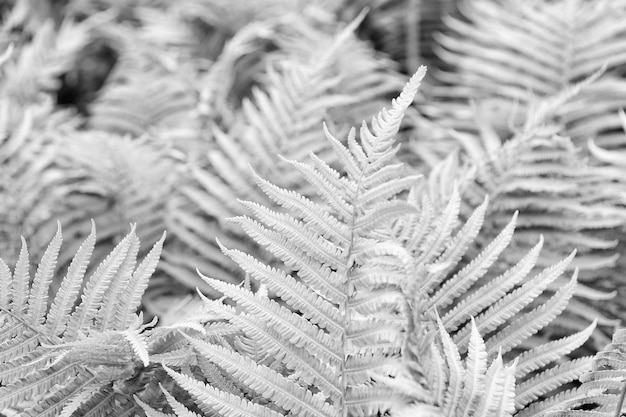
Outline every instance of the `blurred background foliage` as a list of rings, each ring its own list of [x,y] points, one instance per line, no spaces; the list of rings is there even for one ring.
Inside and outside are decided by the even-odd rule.
[[[579,268],[581,286],[569,310],[552,329],[582,330],[595,318],[600,319],[594,342],[601,348],[626,317],[625,255],[626,147],[622,109],[626,100],[626,5],[620,0],[272,0],[18,0],[1,2],[0,54],[0,256],[11,265],[16,261],[21,235],[28,239],[34,264],[61,220],[66,243],[59,268],[63,270],[95,219],[98,229],[98,256],[103,257],[136,222],[143,253],[167,230],[163,259],[142,303],[147,317],[164,314],[173,306],[187,302],[197,286],[209,293],[195,271],[237,284],[244,278],[232,262],[221,254],[215,238],[231,248],[242,249],[263,259],[264,253],[225,219],[247,213],[238,198],[272,204],[257,188],[252,172],[280,186],[311,195],[274,156],[303,160],[312,152],[332,159],[322,132],[323,122],[337,138],[369,118],[393,97],[420,64],[430,67],[425,86],[400,131],[401,157],[409,169],[425,175],[419,191],[429,195],[436,210],[445,206],[456,184],[463,197],[463,212],[467,215],[489,195],[490,205],[484,230],[469,255],[480,252],[517,210],[521,212],[513,245],[498,270],[506,270],[543,235],[546,249],[537,267],[549,265],[578,248],[573,268]]]

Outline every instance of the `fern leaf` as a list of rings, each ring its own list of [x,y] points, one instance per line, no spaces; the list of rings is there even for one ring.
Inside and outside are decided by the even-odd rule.
[[[269,320],[277,330],[287,338],[292,343],[299,347],[306,345],[310,348],[315,355],[319,355],[323,357],[327,360],[336,361],[342,361],[338,354],[339,348],[338,344],[322,331],[309,323],[309,322],[289,313],[289,311],[272,300],[256,297],[251,293],[247,291],[223,282],[217,281],[201,275],[206,282],[227,296],[234,299],[244,307],[249,310],[251,314],[258,315],[265,320]]]
[[[573,294],[576,287],[577,269],[568,284],[560,289],[550,300],[528,313],[523,315],[505,328],[499,331],[497,335],[489,339],[487,345],[487,349],[490,354],[495,353],[496,348],[501,352],[506,353],[515,346],[517,346],[524,340],[541,329],[546,327],[550,322],[564,310]]]
[[[592,333],[597,322],[594,322],[582,331],[563,338],[546,343],[523,353],[518,358],[518,366],[516,369],[516,377],[521,378],[543,367],[549,363],[573,351],[584,343]]]
[[[134,230],[134,225],[128,238],[128,248],[120,265],[116,273],[116,279],[112,279],[108,285],[103,297],[103,299],[120,299],[126,292],[124,290],[128,287],[128,283],[135,266],[139,249],[139,240]],[[96,328],[100,331],[111,328],[111,322],[115,320],[114,313],[117,307],[112,303],[108,303],[99,310],[95,318]]]
[[[53,336],[59,335],[65,331],[65,324],[67,323],[70,311],[73,307],[81,286],[86,269],[94,247],[96,238],[95,231],[95,225],[92,220],[90,234],[81,245],[75,255],[61,284],[59,291],[55,297],[47,317],[47,329],[49,334]]]
[[[260,287],[257,292],[201,276],[206,283],[237,305],[235,310],[209,303],[216,320],[227,322],[240,332],[230,337],[200,340],[190,337],[190,342],[202,356],[231,377],[252,402],[273,410],[301,415],[368,415],[385,412],[404,398],[392,394],[382,381],[394,375],[403,343],[404,313],[388,301],[387,293],[399,290],[410,270],[411,257],[405,248],[394,242],[387,230],[405,210],[377,209],[395,200],[402,201],[403,195],[414,182],[416,177],[406,176],[395,159],[397,148],[393,146],[393,137],[424,73],[423,68],[412,78],[389,111],[383,110],[373,119],[371,130],[365,125],[361,128],[361,144],[357,143],[353,134],[348,136],[348,146],[352,173],[344,174],[322,158],[311,157],[312,165],[291,161],[287,164],[308,183],[307,196],[316,193],[321,196],[321,204],[260,181],[260,185],[273,199],[286,203],[281,212],[252,203],[245,203],[256,219],[243,216],[233,220],[257,243],[264,247],[285,265],[284,271],[261,267],[260,262],[231,249],[223,249],[227,255],[238,261]],[[356,227],[358,222],[375,211],[379,227]],[[276,302],[267,296],[270,285],[282,294]],[[368,288],[378,290],[373,297],[368,297]],[[371,309],[353,305],[364,301]],[[307,293],[306,297],[294,293],[299,291]],[[272,397],[270,404],[262,399]]]
[[[132,273],[128,283],[121,297],[121,302],[116,304],[116,318],[113,328],[118,329],[126,328],[129,324],[131,318],[140,304],[141,298],[147,287],[149,278],[154,272],[160,257],[166,235],[164,232],[162,237],[157,241],[136,269]]]
[[[549,283],[561,275],[574,256],[575,252],[567,258],[552,267],[544,269],[541,273],[537,274],[534,278],[501,299],[476,319],[478,328],[483,332],[491,331],[522,309],[543,291]],[[456,343],[464,346],[467,342],[469,330],[466,326],[457,333],[454,338]]]
[[[299,348],[290,343],[283,340],[278,333],[262,325],[260,321],[254,316],[240,314],[235,316],[231,311],[228,317],[231,322],[239,326],[246,331],[248,335],[256,341],[261,346],[263,346],[266,355],[282,361],[287,369],[294,370],[297,379],[301,381],[305,384],[313,384],[326,394],[337,400],[342,394],[336,383],[334,376],[326,366],[309,351],[305,347]]]
[[[462,227],[456,234],[454,238],[441,256],[437,259],[437,263],[453,266],[458,263],[478,234],[483,223],[485,213],[487,209],[488,201],[488,197],[485,197],[485,201],[478,207],[474,211]],[[431,278],[432,285],[440,283],[445,273],[449,268],[446,268]]]
[[[476,415],[485,417],[494,414],[500,402],[506,388],[505,383],[507,377],[501,354],[499,354],[492,362],[488,369],[484,379],[484,395],[480,397],[479,402],[476,408]]]
[[[350,415],[364,417],[372,415],[379,410],[387,410],[393,408],[397,403],[401,402],[402,399],[388,387],[383,385],[366,385],[357,385],[353,387],[348,391],[346,396],[345,405],[350,411]]]
[[[485,387],[485,376],[487,369],[487,353],[484,341],[480,335],[473,320],[470,326],[472,326],[470,340],[468,350],[467,365],[463,396],[461,400],[457,414],[461,416],[471,415],[479,402]]]
[[[422,199],[419,216],[416,220],[413,227],[409,228],[408,236],[401,240],[406,242],[405,247],[412,252],[416,252],[421,247],[423,247],[426,236],[429,236],[430,226],[434,216],[434,208],[430,202],[428,196],[424,196]]]
[[[318,210],[313,202],[307,198],[293,191],[280,188],[261,178],[254,172],[255,180],[259,187],[276,203],[302,217],[304,221],[315,226],[321,235],[333,242],[337,244],[346,244],[345,236],[349,234],[346,225],[340,222],[333,216],[328,213]]]
[[[508,245],[512,237],[517,217],[517,212],[509,223],[495,239],[485,249],[456,275],[442,285],[442,288],[433,295],[430,303],[444,309],[453,301],[453,299],[469,288],[475,281],[479,279],[496,260],[499,255]]]
[[[440,320],[438,323],[439,329],[439,333],[442,339],[444,352],[449,369],[449,379],[447,392],[443,404],[446,415],[451,415],[457,408],[460,404],[463,392],[463,383],[466,371],[462,365],[460,355],[457,347],[443,326]]]
[[[45,252],[41,260],[32,285],[28,302],[28,312],[26,320],[30,323],[35,324],[40,324],[44,322],[45,314],[48,307],[47,303],[48,299],[48,290],[53,278],[56,262],[61,245],[62,240],[60,223],[58,223],[56,233]]]
[[[11,311],[16,314],[21,315],[26,307],[28,298],[28,287],[30,279],[29,274],[29,264],[30,264],[28,251],[25,239],[22,236],[22,245],[13,275],[11,291],[11,296],[12,300],[11,305]]]
[[[439,256],[443,250],[451,232],[456,225],[461,202],[459,193],[455,189],[441,217],[437,221],[436,229],[428,235],[421,247],[422,254],[416,261],[426,263]],[[433,283],[427,282],[426,286],[431,287]]]
[[[333,244],[323,239],[319,239],[316,234],[303,223],[295,220],[287,215],[274,212],[254,203],[249,203],[243,202],[244,206],[248,207],[262,223],[271,228],[291,241],[297,242],[298,246],[303,249],[307,255],[324,263],[331,265],[340,264],[342,255],[339,249]]]
[[[529,273],[534,267],[543,243],[542,236],[539,241],[518,264],[513,267],[473,293],[466,298],[462,300],[445,315],[442,319],[447,328],[453,330],[458,329],[459,325],[466,321],[466,317],[476,315],[486,307],[494,303],[503,296]]]
[[[44,371],[24,378],[15,383],[0,388],[0,409],[5,409],[16,405],[21,401],[30,398],[34,395],[42,394],[52,389],[56,385],[66,380],[66,379],[75,377],[79,371],[77,362],[62,362]]]
[[[341,195],[345,194],[339,189],[335,187],[321,174],[308,165],[297,161],[289,161],[285,160],[286,163],[289,163],[291,167],[301,174],[302,178],[313,186],[321,198],[336,212],[339,219],[345,222],[352,217],[351,208]]]
[[[252,360],[227,349],[196,340],[189,339],[193,346],[202,354],[214,361],[236,378],[262,395],[273,398],[274,402],[286,410],[306,416],[323,416],[336,415],[329,404],[323,403],[309,392],[290,383],[281,375],[270,369],[258,365]]]
[[[320,269],[310,267],[310,258],[302,251],[298,248],[290,245],[289,241],[282,236],[266,229],[256,224],[253,220],[245,219],[241,219],[237,221],[246,226],[245,230],[248,232],[262,244],[267,246],[275,255],[280,257],[285,260],[285,264],[295,269],[299,269],[302,277],[308,285],[314,286],[321,294],[327,297],[333,302],[337,303],[344,300],[345,296],[341,290],[341,279],[339,274],[330,270],[330,268]]]
[[[251,402],[227,392],[220,391],[209,385],[203,383],[183,374],[178,373],[167,367],[164,368],[170,376],[182,387],[192,394],[196,401],[203,410],[215,410],[223,415],[242,416],[258,416],[277,417],[282,415],[267,408]]]
[[[124,336],[131,346],[135,354],[142,362],[144,367],[148,366],[150,362],[147,344],[144,335],[137,330],[130,329],[123,332]]]
[[[265,284],[269,290],[274,292],[293,308],[295,308],[302,312],[303,316],[313,323],[328,330],[330,334],[337,334],[341,331],[342,325],[337,311],[334,306],[327,301],[320,297],[307,291],[304,285],[283,272],[263,264],[251,256],[239,251],[226,248],[220,244],[220,246],[224,253],[236,262],[252,277]]]
[[[59,228],[42,259],[30,291],[32,302],[18,314],[11,312],[3,316],[8,321],[0,329],[1,340],[0,377],[3,385],[0,389],[0,409],[15,408],[25,415],[41,416],[72,415],[98,415],[115,411],[117,415],[131,415],[135,406],[126,400],[116,403],[113,395],[104,395],[115,381],[121,392],[132,392],[130,379],[140,367],[134,361],[141,362],[146,368],[149,364],[150,349],[145,335],[146,327],[138,324],[140,317],[134,316],[134,326],[116,331],[102,328],[102,322],[98,322],[100,312],[112,311],[117,299],[103,299],[107,291],[106,285],[114,286],[118,280],[125,283],[135,267],[135,260],[126,257],[132,239],[136,239],[132,231],[122,243],[96,271],[91,280],[92,287],[86,286],[82,299],[71,315],[95,241],[95,231],[92,224],[92,233],[81,246],[75,256],[47,315],[47,292],[61,244],[61,229]],[[23,266],[17,267],[11,285],[18,285],[26,271]],[[37,402],[38,406],[28,408],[27,403]],[[124,399],[124,394],[117,393],[118,399]],[[132,251],[130,257],[136,257],[136,251]]]
[[[583,357],[565,363],[545,371],[533,377],[517,386],[516,391],[515,401],[517,409],[522,409],[541,396],[568,382],[575,380],[591,368],[593,357]]]
[[[12,298],[12,292],[11,285],[12,275],[9,268],[6,263],[2,260],[0,260],[0,284],[1,288],[5,288],[7,290],[0,292],[0,308],[7,310],[9,306],[9,302]]]
[[[196,413],[191,411],[186,407],[175,399],[171,394],[160,385],[161,389],[166,397],[168,403],[174,412],[177,417],[202,417]]]
[[[73,410],[68,407],[71,403],[75,404],[80,408],[80,400],[76,398],[80,393],[84,396],[89,396],[93,395],[93,383],[95,378],[89,372],[81,372],[72,381],[72,383],[52,389],[48,398],[40,402],[35,406],[28,410],[26,414],[30,417],[59,416],[63,414],[71,415],[71,412],[77,410],[74,408]]]
[[[96,316],[97,312],[97,308],[101,301],[109,284],[121,265],[125,257],[130,245],[130,236],[120,242],[112,252],[90,277],[86,285],[84,293],[81,297],[82,301],[78,308],[72,314],[69,320],[69,339],[76,339],[78,330],[83,328],[87,322]]]
[[[501,398],[499,407],[497,407],[495,415],[499,417],[505,417],[512,416],[515,410],[515,368],[516,362],[505,368],[505,378],[503,382],[504,389],[503,394]]]

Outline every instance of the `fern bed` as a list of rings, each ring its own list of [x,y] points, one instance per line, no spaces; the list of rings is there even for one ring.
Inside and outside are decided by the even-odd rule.
[[[318,0],[312,1],[150,0],[13,0],[0,3],[0,416],[220,417],[379,417],[618,417],[626,413],[625,257],[626,239],[626,7],[621,0]]]

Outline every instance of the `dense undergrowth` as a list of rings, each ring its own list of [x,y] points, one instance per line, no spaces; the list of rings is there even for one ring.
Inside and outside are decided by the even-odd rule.
[[[5,416],[486,416],[619,416],[626,387],[624,360],[626,205],[626,7],[621,0],[256,0],[131,0],[16,0],[0,3],[0,320],[0,409]]]

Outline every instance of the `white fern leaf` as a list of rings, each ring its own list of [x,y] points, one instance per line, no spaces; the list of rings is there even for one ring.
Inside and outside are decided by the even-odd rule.
[[[164,232],[160,239],[154,245],[139,265],[133,272],[129,280],[121,297],[121,301],[116,304],[116,317],[113,328],[118,329],[126,328],[129,324],[139,306],[142,297],[147,287],[149,278],[154,272],[160,257],[163,245],[167,234]]]
[[[135,354],[141,361],[144,367],[146,367],[149,365],[150,361],[147,343],[145,337],[139,330],[135,329],[129,329],[122,332],[125,338],[131,346]]]
[[[458,191],[455,189],[451,196],[449,201],[441,216],[437,221],[436,229],[425,239],[421,246],[421,253],[416,262],[427,263],[440,255],[448,241],[451,232],[457,224],[461,201]],[[426,282],[427,287],[432,288],[434,283]]]
[[[577,269],[568,284],[560,289],[552,298],[530,312],[523,315],[519,318],[500,331],[486,343],[489,354],[495,353],[496,349],[505,353],[541,329],[545,327],[564,310],[574,293],[577,282]]]
[[[448,329],[455,330],[466,321],[466,317],[476,315],[486,307],[493,304],[502,297],[528,274],[534,267],[544,242],[542,236],[539,241],[518,264],[508,270],[464,299],[463,299],[444,316],[442,320]]]
[[[462,416],[469,416],[473,414],[484,393],[485,383],[485,376],[487,369],[487,354],[485,344],[477,329],[473,319],[470,323],[472,327],[466,363],[466,373],[463,396],[459,405],[457,415]]]
[[[29,274],[29,264],[30,264],[27,246],[25,239],[21,237],[22,245],[13,275],[11,290],[11,296],[12,298],[10,308],[13,313],[21,315],[27,306],[28,294],[28,287],[30,279]]]
[[[306,416],[317,416],[324,417],[337,415],[330,405],[321,401],[309,392],[292,384],[281,375],[268,368],[260,366],[250,359],[228,349],[193,339],[189,339],[193,346],[203,355],[222,367],[234,377],[264,396],[271,396],[276,404],[291,412]]]
[[[35,324],[40,324],[44,322],[45,316],[48,306],[48,290],[53,278],[57,259],[61,245],[62,239],[60,223],[58,223],[56,233],[43,255],[37,270],[32,286],[28,302],[28,312],[26,320],[30,323]]]
[[[73,307],[81,286],[86,269],[94,247],[96,238],[95,231],[95,224],[92,219],[90,233],[86,239],[81,245],[77,251],[69,267],[66,275],[61,284],[61,286],[55,297],[47,317],[47,321],[46,325],[50,335],[55,336],[60,334],[65,331],[65,326],[69,317],[69,313]]]
[[[345,299],[345,295],[340,287],[342,279],[340,276],[342,267],[338,266],[338,271],[331,271],[330,268],[326,269],[310,268],[310,258],[302,251],[298,248],[291,245],[289,241],[279,234],[264,228],[252,219],[237,219],[237,221],[251,236],[256,239],[263,245],[265,245],[277,256],[284,259],[286,265],[295,269],[299,269],[302,277],[308,285],[314,286],[320,293],[327,297],[333,302],[340,302]]]
[[[515,382],[515,370],[516,362],[514,362],[510,365],[505,367],[505,378],[503,382],[504,388],[499,407],[496,408],[495,416],[500,417],[508,417],[513,415],[515,410],[516,383]]]
[[[437,259],[437,263],[446,264],[452,266],[457,264],[465,253],[470,245],[475,239],[479,232],[484,220],[484,216],[487,209],[488,199],[486,196],[484,202],[474,210],[468,219],[452,240],[442,255]],[[434,283],[440,283],[443,278],[442,276],[450,269],[446,268],[435,275],[430,279]]]
[[[0,259],[0,284],[1,288],[5,288],[6,290],[0,292],[0,308],[8,310],[10,300],[12,299],[12,290],[11,285],[12,275],[10,270],[8,266],[4,261]]]
[[[564,272],[567,266],[574,259],[575,251],[570,256],[553,266],[545,269],[523,285],[509,294],[505,296],[484,312],[480,314],[476,320],[478,328],[481,332],[485,333],[493,330],[518,312],[527,305],[545,289],[549,283],[553,281]],[[466,346],[469,336],[469,330],[467,325],[454,336],[455,342],[462,346]]]
[[[129,248],[130,242],[130,238],[124,238],[116,247],[106,259],[99,266],[89,279],[85,287],[84,293],[81,297],[82,301],[80,305],[72,314],[69,321],[69,339],[76,339],[79,329],[83,329],[88,321],[95,317],[97,313],[97,308],[100,303],[109,284],[121,265]]]
[[[341,330],[342,326],[338,312],[334,306],[322,298],[306,290],[304,285],[282,271],[275,269],[260,262],[253,257],[240,251],[225,248],[218,242],[223,252],[237,263],[253,278],[258,280],[268,286],[269,290],[274,292],[292,307],[297,309],[303,313],[303,316],[313,323],[328,330],[332,334],[338,334]]]
[[[505,384],[507,377],[501,354],[498,354],[489,367],[485,376],[484,385],[484,395],[480,397],[479,402],[476,408],[476,416],[485,417],[494,415],[503,395],[505,395],[504,390],[506,389]]]
[[[271,322],[277,331],[287,337],[290,342],[299,347],[307,345],[315,355],[319,355],[330,361],[338,361],[342,359],[338,356],[339,348],[338,342],[307,321],[291,314],[289,311],[272,300],[256,297],[248,291],[201,275],[202,279],[230,298],[234,299],[243,307],[251,313]]]
[[[595,321],[585,329],[579,332],[566,337],[543,344],[521,354],[518,358],[518,366],[516,369],[516,377],[521,378],[541,368],[563,356],[568,354],[582,345],[591,335],[596,325]]]
[[[432,295],[430,303],[441,308],[447,307],[458,296],[470,287],[475,281],[479,279],[496,260],[499,255],[508,245],[512,237],[517,218],[516,212],[509,223],[493,241],[477,256],[466,266],[454,276],[443,284],[441,289]]]
[[[200,417],[202,416],[190,410],[181,403],[176,400],[160,383],[159,385],[165,396],[168,403],[174,412],[177,417]]]
[[[293,191],[287,190],[276,186],[254,174],[254,178],[257,184],[268,196],[272,200],[286,209],[292,211],[317,228],[321,235],[338,244],[347,243],[344,238],[348,233],[346,225],[339,221],[329,213],[318,210],[315,204],[309,199]]]
[[[134,230],[134,224],[128,239],[128,249],[115,275],[115,279],[112,279],[104,294],[103,299],[120,299],[126,294],[126,290],[132,273],[135,268],[140,242]],[[100,331],[111,328],[111,325],[116,319],[115,315],[116,305],[112,303],[108,303],[99,309],[95,318],[96,326]]]
[[[518,385],[516,389],[515,403],[517,409],[523,409],[529,404],[543,395],[550,392],[556,388],[577,379],[583,374],[591,369],[593,357],[582,357],[556,366],[541,373]]]
[[[466,372],[462,364],[458,349],[440,321],[438,321],[439,333],[442,340],[444,353],[449,370],[449,380],[446,395],[444,399],[443,406],[446,415],[453,415],[460,403],[463,393],[463,382],[465,378]]]

